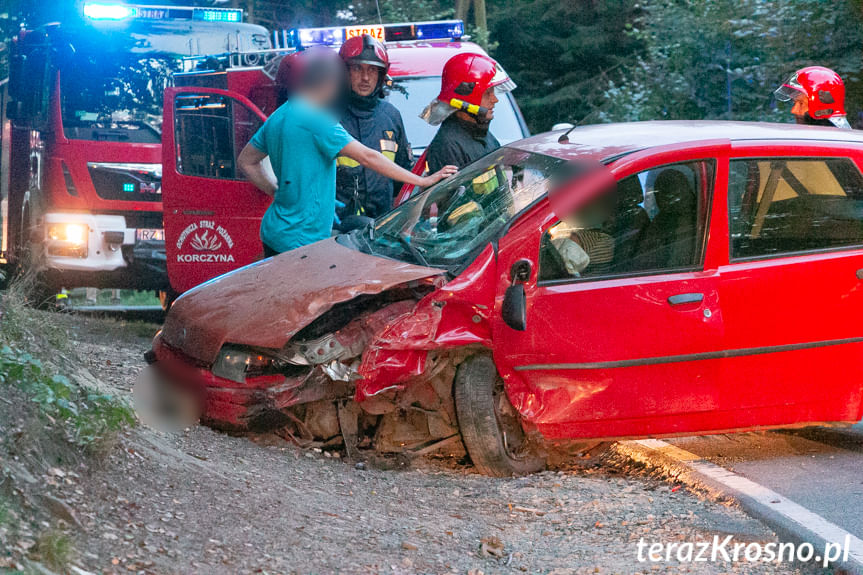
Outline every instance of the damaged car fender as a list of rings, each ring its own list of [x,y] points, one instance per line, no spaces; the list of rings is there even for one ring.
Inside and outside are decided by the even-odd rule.
[[[388,390],[403,390],[410,380],[422,376],[426,371],[430,351],[453,349],[468,346],[491,348],[491,316],[494,306],[496,271],[496,255],[494,246],[489,243],[475,260],[453,280],[422,298],[411,312],[402,316],[375,337],[365,350],[358,372],[361,379],[357,382],[355,399],[360,402]]]

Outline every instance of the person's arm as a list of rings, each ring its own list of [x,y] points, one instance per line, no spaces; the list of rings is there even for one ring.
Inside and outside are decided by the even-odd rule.
[[[256,187],[269,196],[273,197],[278,188],[278,186],[275,176],[265,161],[267,155],[256,147],[250,142],[243,149],[238,157],[238,164],[241,170]]]
[[[454,166],[445,166],[437,172],[424,177],[418,176],[390,161],[380,153],[356,141],[351,141],[338,154],[352,158],[365,167],[393,180],[399,181],[425,188],[432,185],[445,178],[453,175],[459,170]]]

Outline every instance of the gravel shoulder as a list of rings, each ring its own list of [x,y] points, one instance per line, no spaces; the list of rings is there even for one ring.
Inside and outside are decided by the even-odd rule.
[[[90,573],[466,573],[534,573],[564,575],[587,573],[820,573],[813,567],[770,564],[682,563],[638,563],[637,541],[699,541],[732,535],[737,542],[774,542],[777,536],[739,510],[612,461],[594,467],[557,470],[518,479],[497,479],[478,476],[459,456],[428,458],[403,467],[399,461],[384,459],[369,461],[363,470],[331,453],[301,450],[275,435],[230,436],[198,426],[172,436],[140,426],[122,433],[119,441],[99,462],[85,461],[66,468],[30,469],[42,489],[67,505],[80,525],[65,525],[75,549],[73,565]],[[120,393],[129,394],[155,325],[70,317],[64,319],[75,348],[96,380]],[[38,523],[25,528],[26,533],[44,527]]]

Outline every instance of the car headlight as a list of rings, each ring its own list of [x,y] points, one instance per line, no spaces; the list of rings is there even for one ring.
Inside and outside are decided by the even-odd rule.
[[[52,255],[71,257],[87,258],[88,246],[89,227],[87,224],[73,223],[52,223],[47,226],[46,234],[48,242],[48,253]]]
[[[259,350],[225,345],[221,350],[212,368],[212,373],[219,377],[240,383],[245,383],[247,376],[256,376],[277,374],[283,366],[283,362]]]

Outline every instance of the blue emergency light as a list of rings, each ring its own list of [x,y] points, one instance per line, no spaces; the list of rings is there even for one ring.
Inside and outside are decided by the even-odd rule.
[[[92,20],[103,21],[119,21],[131,19],[146,20],[186,20],[229,23],[235,23],[242,22],[243,14],[243,9],[211,8],[206,8],[179,6],[165,6],[114,4],[90,2],[85,2],[83,9],[84,16]]]
[[[94,20],[122,20],[135,17],[137,12],[135,7],[117,4],[85,3],[83,9],[84,16]]]
[[[464,23],[460,20],[446,20],[440,21],[378,25],[311,28],[292,29],[288,36],[289,46],[300,49],[315,46],[337,46],[343,44],[348,38],[365,33],[387,42],[422,41],[444,40],[455,41],[461,39],[464,35]]]

